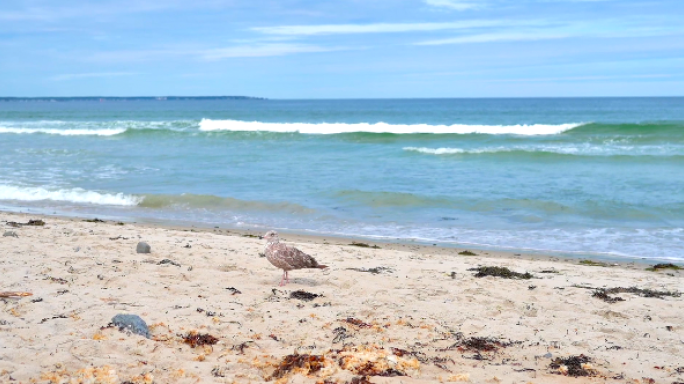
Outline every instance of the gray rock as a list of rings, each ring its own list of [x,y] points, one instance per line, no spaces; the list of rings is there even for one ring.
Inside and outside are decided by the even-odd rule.
[[[149,339],[151,336],[147,324],[139,316],[130,314],[118,314],[112,318],[112,324],[118,327],[120,331],[126,331],[140,335],[145,337]]]
[[[137,253],[151,253],[151,249],[150,245],[145,242],[139,242],[137,245],[136,249]]]
[[[5,231],[3,235],[3,237],[13,237],[18,238],[18,235],[13,231]]]

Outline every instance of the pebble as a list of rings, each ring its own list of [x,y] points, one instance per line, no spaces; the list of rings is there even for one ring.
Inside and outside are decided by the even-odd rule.
[[[150,245],[145,242],[140,242],[137,244],[136,251],[138,253],[151,253],[151,249]]]
[[[13,231],[5,231],[3,235],[3,237],[13,237],[18,238],[18,235]]]

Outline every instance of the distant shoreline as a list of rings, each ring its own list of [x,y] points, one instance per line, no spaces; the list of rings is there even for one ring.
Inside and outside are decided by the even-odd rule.
[[[80,101],[93,101],[97,102],[112,101],[166,101],[189,100],[266,100],[265,98],[244,96],[143,96],[121,97],[93,96],[88,96],[86,97],[0,97],[0,101],[5,102],[57,102]]]

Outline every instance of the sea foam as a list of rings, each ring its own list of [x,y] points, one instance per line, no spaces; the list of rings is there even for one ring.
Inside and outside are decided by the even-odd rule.
[[[40,187],[24,187],[8,185],[0,185],[0,200],[37,201],[46,200],[99,205],[126,206],[136,206],[141,200],[141,198],[131,195],[120,193],[103,193],[76,188],[72,189],[60,189],[50,190]]]
[[[253,121],[223,120],[217,120],[203,119],[200,123],[200,131],[230,131],[243,132],[252,131],[286,133],[319,134],[366,133],[415,134],[503,134],[526,135],[545,135],[558,134],[582,125],[584,123],[578,123],[551,125],[538,124],[526,125],[464,125],[460,124],[450,125],[429,125],[425,124],[405,125],[378,123],[373,124],[365,123],[348,124],[344,123],[321,123],[317,124],[307,123],[270,123]]]
[[[68,136],[85,136],[89,135],[102,136],[111,136],[123,133],[126,129],[67,129],[43,128],[20,128],[0,127],[0,134],[46,134]]]

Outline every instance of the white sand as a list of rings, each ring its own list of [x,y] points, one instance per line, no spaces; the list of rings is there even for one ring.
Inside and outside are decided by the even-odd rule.
[[[612,305],[592,296],[592,290],[573,286],[650,288],[655,290],[684,291],[683,271],[648,272],[637,266],[600,267],[584,266],[569,261],[535,260],[500,254],[462,256],[453,250],[391,246],[374,249],[344,245],[340,239],[303,239],[281,234],[281,240],[292,242],[332,268],[325,270],[292,271],[289,286],[277,287],[282,273],[258,255],[264,244],[258,239],[220,232],[173,229],[0,213],[0,232],[14,231],[18,237],[0,236],[0,291],[31,292],[32,296],[0,299],[0,383],[242,383],[266,381],[285,357],[294,353],[317,355],[307,366],[285,373],[271,381],[300,383],[347,382],[369,370],[409,375],[396,377],[369,376],[370,383],[418,383],[458,381],[477,383],[684,383],[684,297],[648,298],[629,293],[614,294],[625,299]],[[587,368],[597,377],[570,378],[549,367],[553,358],[584,354],[594,360]],[[138,314],[150,326],[152,340],[104,326],[118,313]],[[511,280],[494,277],[476,278],[469,269],[479,265],[502,266],[536,275],[533,280]],[[479,353],[467,347],[466,339],[473,337],[495,338],[513,345]],[[214,346],[192,348],[180,337],[192,331],[211,334],[219,339]],[[46,221],[45,227],[10,228],[4,221],[24,222],[40,218]],[[308,302],[288,297],[296,289],[323,295]],[[349,269],[382,266],[391,269],[375,275]],[[144,240],[152,246],[152,254],[136,254],[136,243]],[[168,258],[181,266],[157,263]],[[552,268],[559,273],[539,273]],[[229,286],[242,292],[232,295]]]

